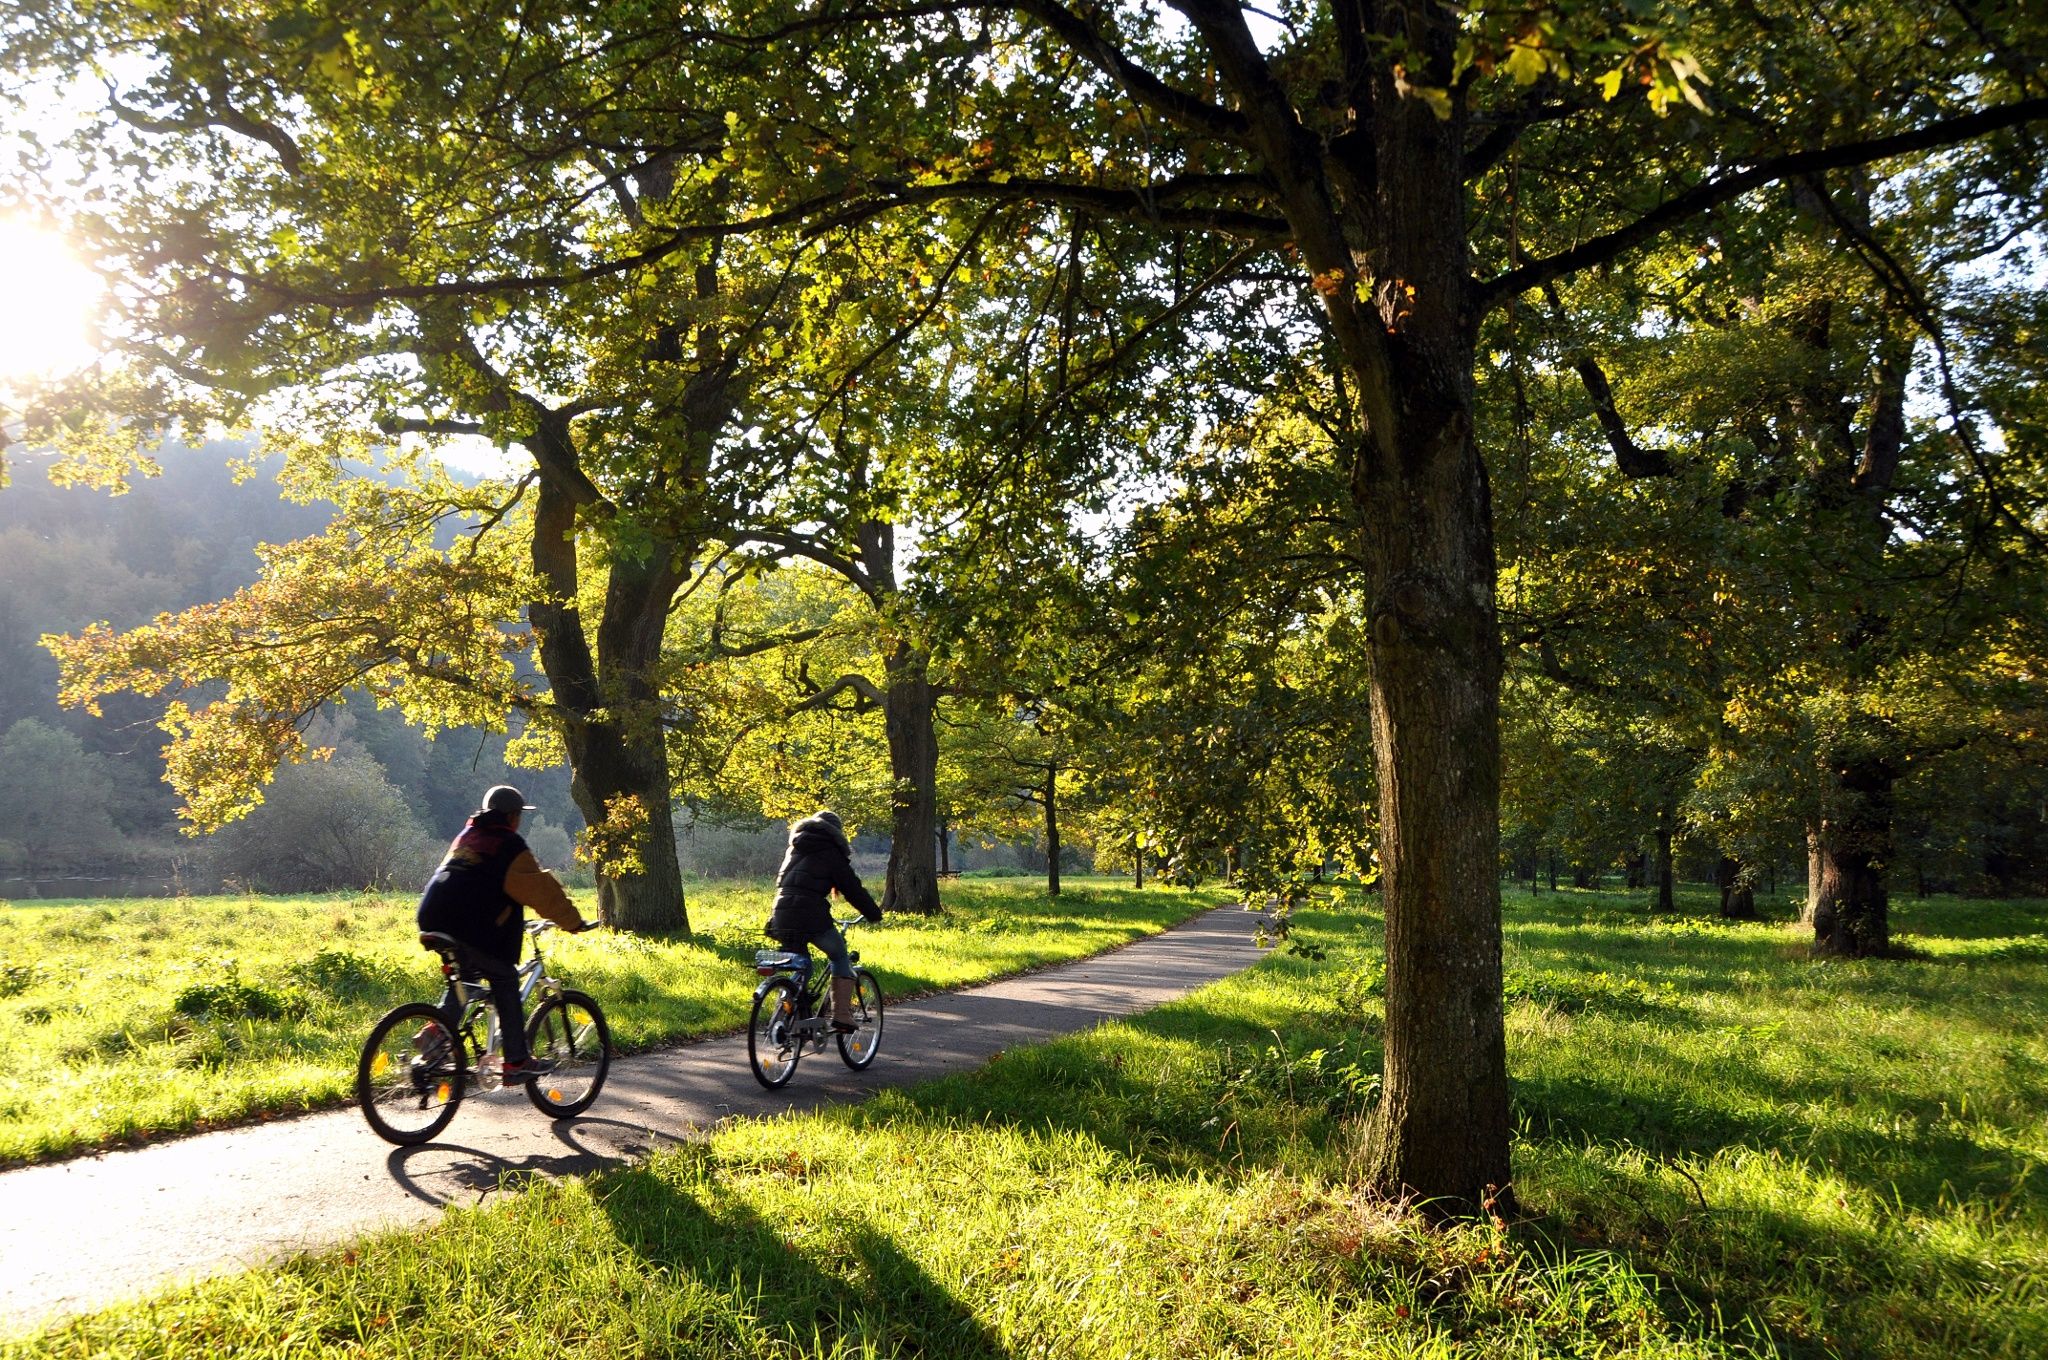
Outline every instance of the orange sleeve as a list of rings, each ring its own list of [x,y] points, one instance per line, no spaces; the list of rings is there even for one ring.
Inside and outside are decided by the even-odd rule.
[[[505,893],[515,901],[566,929],[575,930],[581,922],[580,912],[571,902],[559,881],[549,872],[541,868],[530,850],[521,853],[508,868],[503,886]]]

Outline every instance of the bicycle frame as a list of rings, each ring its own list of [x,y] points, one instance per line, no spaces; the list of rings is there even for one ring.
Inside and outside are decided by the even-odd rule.
[[[479,1069],[485,1058],[501,1055],[503,1038],[499,1018],[488,980],[466,980],[451,956],[444,961],[443,968],[446,989],[441,1005],[453,1027],[465,1028],[474,1008],[480,1009],[487,1018],[487,1043],[475,1056]],[[553,927],[551,922],[535,921],[527,924],[524,929],[532,942],[533,957],[518,966],[520,1008],[522,1015],[530,1015],[535,994],[554,995],[562,991],[559,981],[547,974],[538,941],[540,935]]]
[[[829,961],[815,958],[808,943],[799,950],[756,950],[754,971],[762,978],[753,996],[756,1002],[777,979],[787,977],[798,983],[797,1033],[821,1046],[828,1031],[827,1017],[820,1013],[820,1005],[825,999],[826,980],[830,975]],[[857,925],[866,924],[863,917],[833,922],[843,933]],[[860,959],[859,952],[848,948],[848,963],[857,964]]]

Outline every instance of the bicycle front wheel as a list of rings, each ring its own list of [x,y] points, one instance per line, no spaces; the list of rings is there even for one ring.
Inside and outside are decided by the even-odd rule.
[[[838,1033],[838,1048],[843,1061],[851,1070],[865,1070],[875,1059],[882,1038],[884,1005],[882,990],[877,979],[866,968],[855,968],[856,983],[853,1001],[853,1018],[857,1028],[853,1033]]]
[[[801,1053],[801,1039],[795,1028],[800,1012],[798,986],[789,978],[777,978],[766,985],[755,998],[748,1033],[748,1048],[751,1070],[759,1083],[772,1091],[786,1085],[795,1072]]]
[[[407,1003],[386,1014],[372,1030],[359,1055],[355,1085],[357,1101],[369,1125],[382,1139],[402,1147],[426,1142],[442,1130],[453,1117],[465,1091],[468,1057],[462,1036],[439,1008],[425,1003]]]
[[[528,1037],[532,1056],[552,1064],[552,1070],[525,1083],[526,1094],[538,1110],[557,1119],[580,1114],[596,1100],[608,1073],[611,1048],[607,1023],[596,1001],[585,994],[569,989],[543,1000],[528,1021]]]

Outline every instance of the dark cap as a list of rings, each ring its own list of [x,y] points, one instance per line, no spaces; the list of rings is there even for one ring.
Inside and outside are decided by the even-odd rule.
[[[479,809],[480,813],[494,813],[509,816],[528,810],[536,810],[535,805],[526,804],[520,791],[512,786],[501,785],[490,788],[484,795]]]

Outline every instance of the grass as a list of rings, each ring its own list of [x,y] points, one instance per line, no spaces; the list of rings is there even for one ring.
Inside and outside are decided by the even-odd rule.
[[[1721,925],[1701,914],[1652,920],[1617,894],[1508,898],[1509,1036],[1523,1222],[1475,1221],[1443,1232],[1352,1189],[1357,1117],[1374,1099],[1380,981],[1378,921],[1355,903],[1319,904],[1257,968],[1158,1011],[1002,1057],[985,1069],[818,1114],[739,1123],[638,1166],[448,1214],[442,1225],[159,1296],[14,1342],[4,1355],[75,1357],[304,1354],[574,1356],[1282,1357],[2040,1357],[2048,1348],[2048,1101],[2041,934],[2048,902],[1904,904],[1898,916],[1924,958],[1817,965],[1784,925]]]
[[[400,1001],[438,996],[436,961],[417,947],[409,897],[319,897],[225,897],[0,907],[0,1125],[0,1163],[40,1160],[157,1136],[327,1105],[348,1098],[358,1046],[376,1016]],[[982,882],[947,885],[945,914],[931,918],[897,916],[853,941],[895,996],[954,987],[1106,950],[1169,925],[1221,900],[1220,893],[1144,892],[1084,880],[1053,901],[1037,883]],[[547,938],[550,967],[603,1002],[617,1043],[627,1051],[744,1025],[755,978],[749,967],[771,892],[766,882],[698,885],[690,895],[693,940],[594,933]]]

